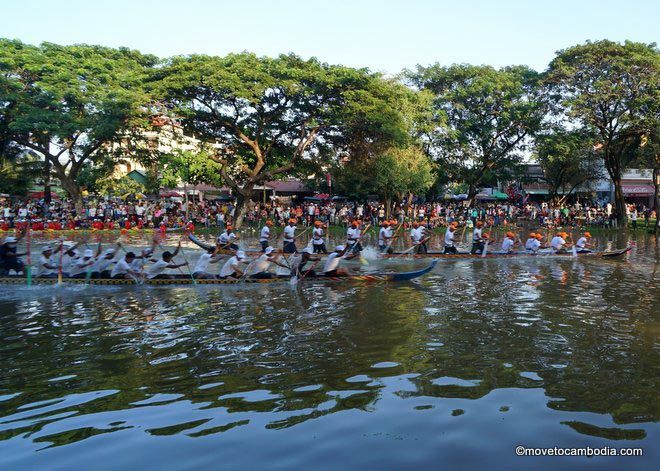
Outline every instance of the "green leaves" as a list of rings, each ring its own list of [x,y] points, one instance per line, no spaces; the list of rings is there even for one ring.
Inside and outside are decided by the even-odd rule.
[[[418,67],[416,72],[408,72],[407,77],[411,84],[434,94],[434,120],[437,126],[428,133],[429,152],[438,160],[452,179],[469,183],[471,196],[475,194],[479,184],[491,174],[510,171],[521,159],[529,137],[540,128],[545,109],[537,94],[539,79],[538,74],[529,68],[522,66],[509,67],[498,70],[488,66],[454,65],[446,68],[437,64],[429,67]]]

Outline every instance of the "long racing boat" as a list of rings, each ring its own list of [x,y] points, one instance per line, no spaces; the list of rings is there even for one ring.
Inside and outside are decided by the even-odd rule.
[[[258,279],[249,277],[241,279],[193,279],[188,276],[177,275],[177,278],[165,279],[148,279],[141,282],[129,279],[63,278],[63,284],[117,285],[234,285],[244,283],[250,284],[279,283],[287,283],[292,280],[288,277]],[[327,276],[321,275],[300,277],[299,281],[303,283],[315,283],[319,282],[326,283],[358,283],[381,282],[399,282],[412,280],[420,277],[432,271],[438,260],[434,260],[429,266],[419,270],[406,272],[388,273],[369,273],[340,276]],[[0,284],[27,284],[25,276],[12,276],[10,277],[0,277]],[[43,278],[35,277],[31,279],[31,283],[37,285],[51,285],[58,284],[58,278]]]
[[[498,251],[490,251],[486,250],[486,254],[473,254],[469,252],[459,252],[454,254],[450,254],[442,252],[429,252],[425,254],[415,254],[411,252],[396,252],[389,254],[379,254],[379,258],[387,259],[400,258],[408,258],[423,259],[427,258],[434,259],[474,259],[485,258],[489,259],[498,258],[508,258],[533,257],[537,258],[552,257],[559,257],[563,258],[576,256],[581,257],[590,257],[613,258],[620,257],[630,251],[631,247],[607,251],[580,251],[575,254],[571,251],[561,252],[554,252],[548,249],[542,249],[535,253],[527,251],[504,252]],[[213,249],[214,245],[200,240],[190,233],[188,238],[195,244],[205,250]],[[247,256],[257,256],[263,253],[258,250],[249,250],[244,250]],[[235,251],[228,249],[219,249],[217,253],[224,254],[233,254]]]

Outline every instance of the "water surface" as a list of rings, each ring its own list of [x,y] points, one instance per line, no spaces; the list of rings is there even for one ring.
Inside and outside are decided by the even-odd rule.
[[[648,469],[660,459],[660,403],[658,393],[660,302],[657,240],[639,235],[636,249],[624,260],[572,259],[442,260],[430,276],[403,284],[345,285],[156,287],[0,287],[0,468],[98,469],[301,468],[332,469],[493,466],[518,469],[567,467]],[[516,445],[535,446],[643,447],[644,457],[550,458],[515,457]],[[424,262],[369,262],[368,270],[420,267]],[[614,247],[628,242],[621,235],[600,243]],[[189,246],[186,256],[192,260],[197,253]]]

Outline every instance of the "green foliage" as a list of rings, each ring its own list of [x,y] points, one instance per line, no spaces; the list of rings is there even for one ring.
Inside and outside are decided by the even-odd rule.
[[[552,198],[557,199],[560,192],[567,196],[580,186],[585,186],[596,181],[603,176],[599,164],[600,160],[593,151],[591,143],[594,139],[582,130],[566,130],[562,128],[557,128],[550,132],[537,136],[536,141],[536,158],[544,171],[545,180],[551,188],[549,192]]]
[[[5,148],[5,153],[0,155],[0,193],[5,193],[13,195],[26,195],[42,171],[43,163],[37,156],[31,153],[16,153]]]
[[[630,149],[638,146],[642,136],[651,133],[659,121],[660,109],[660,54],[655,44],[646,44],[627,41],[623,44],[604,40],[595,42],[589,42],[560,51],[550,65],[546,75],[546,89],[555,106],[555,113],[562,113],[597,137],[601,155],[607,170],[615,185],[617,214],[621,223],[626,219],[621,182],[622,172],[632,163],[634,154]]]
[[[388,200],[402,200],[405,195],[412,194],[420,195],[426,193],[436,180],[436,166],[424,152],[415,147],[397,148],[393,147],[372,158],[355,160],[342,167],[336,174],[340,192],[345,195],[364,200],[368,194],[376,194]]]
[[[446,68],[437,64],[429,67],[418,67],[415,73],[408,72],[407,77],[412,84],[435,95],[434,108],[435,127],[427,136],[429,152],[440,164],[451,180],[469,183],[469,197],[474,196],[478,187],[486,179],[494,177],[506,179],[522,159],[522,153],[528,145],[528,138],[539,129],[545,108],[538,95],[539,74],[524,66],[507,67],[498,70],[488,66],[454,65]]]
[[[315,59],[304,60],[294,55],[283,55],[276,58],[260,57],[245,52],[224,57],[195,56],[174,58],[167,67],[154,74],[154,85],[184,119],[185,126],[208,143],[219,143],[222,149],[213,158],[223,165],[223,178],[234,188],[245,185],[242,191],[249,193],[252,185],[277,175],[293,173],[303,160],[319,161],[331,157],[333,150],[349,148],[347,134],[359,135],[366,139],[385,136],[394,141],[406,141],[408,128],[401,113],[393,105],[392,96],[411,93],[400,85],[365,70],[325,64]]]
[[[210,158],[208,152],[204,151],[197,152],[189,151],[175,151],[173,153],[161,156],[161,162],[162,173],[161,182],[162,186],[172,188],[176,187],[181,182],[192,185],[202,184],[206,184],[218,186],[222,185],[221,165]]]
[[[4,126],[9,132],[12,142],[41,154],[51,162],[54,171],[71,197],[80,202],[80,189],[75,181],[84,164],[90,160],[96,163],[116,157],[119,142],[127,139],[129,132],[137,130],[146,123],[147,104],[149,99],[142,86],[149,68],[156,64],[156,58],[123,48],[117,49],[86,45],[64,46],[46,43],[38,47],[25,45],[17,41],[0,40],[0,103],[4,104]]]

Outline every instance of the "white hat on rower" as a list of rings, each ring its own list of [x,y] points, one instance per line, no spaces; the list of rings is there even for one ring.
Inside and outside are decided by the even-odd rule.
[[[76,244],[74,242],[68,241],[64,241],[62,245],[66,248],[70,248],[75,246]]]
[[[52,246],[48,245],[47,245],[43,247],[42,248],[41,252],[43,253],[45,252],[52,251]]]
[[[344,250],[345,248],[345,246],[341,245],[339,245],[335,247],[335,252],[340,252]]]
[[[273,252],[274,250],[274,248],[270,246],[269,246],[267,247],[266,247],[265,251],[264,251],[267,255]]]
[[[104,251],[104,256],[113,255],[115,254],[116,250],[112,248],[109,248]]]
[[[305,247],[302,252],[304,253],[313,254],[313,249],[310,247]]]
[[[236,257],[240,259],[244,259],[246,255],[244,251],[240,250],[236,252]]]
[[[4,243],[16,243],[17,241],[18,240],[14,237],[10,236],[5,238]]]
[[[90,249],[88,249],[84,251],[84,258],[92,258],[93,256],[93,251]]]

